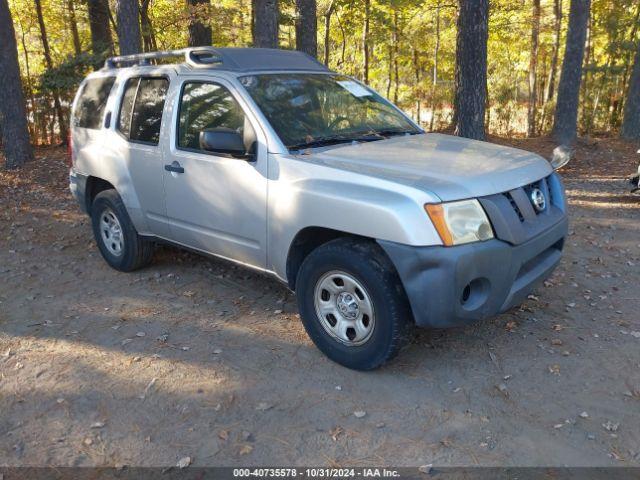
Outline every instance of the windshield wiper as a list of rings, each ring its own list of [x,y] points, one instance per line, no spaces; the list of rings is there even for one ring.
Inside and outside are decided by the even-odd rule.
[[[413,130],[391,129],[383,129],[379,130],[375,130],[371,132],[385,137],[387,137],[399,135],[407,135],[405,134],[414,135],[419,133],[421,132]]]
[[[335,135],[320,137],[314,139],[307,142],[303,142],[286,146],[290,150],[299,150],[307,148],[311,148],[325,146],[344,143],[371,141],[381,140],[383,137],[370,133],[367,134],[355,136]]]

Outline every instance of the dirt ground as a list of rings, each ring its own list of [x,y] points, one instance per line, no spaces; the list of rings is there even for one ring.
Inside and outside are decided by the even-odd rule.
[[[0,466],[108,466],[119,465],[169,466],[188,456],[194,465],[418,466],[422,465],[599,466],[640,464],[640,197],[630,196],[624,177],[638,168],[637,146],[603,138],[580,142],[574,162],[563,171],[570,201],[571,225],[564,260],[552,278],[519,309],[467,328],[417,332],[413,341],[390,365],[371,373],[352,372],[329,361],[310,343],[299,321],[294,296],[275,280],[221,261],[211,260],[167,247],[159,248],[150,267],[132,274],[116,273],[101,259],[93,240],[88,219],[80,213],[68,191],[63,149],[39,149],[36,161],[17,172],[0,172],[0,400]],[[553,145],[546,140],[523,141],[492,139],[549,155]]]

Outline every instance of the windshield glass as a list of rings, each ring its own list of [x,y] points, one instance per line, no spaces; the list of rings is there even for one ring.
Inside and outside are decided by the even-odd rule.
[[[291,150],[354,141],[371,141],[383,139],[393,135],[422,133],[387,101],[379,95],[351,79],[340,75],[310,74],[262,74],[241,77],[240,81],[262,111],[284,144]]]

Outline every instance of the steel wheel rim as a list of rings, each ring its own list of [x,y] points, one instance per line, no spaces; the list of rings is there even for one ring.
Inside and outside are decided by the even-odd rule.
[[[101,214],[99,224],[102,241],[106,249],[114,256],[122,256],[124,245],[124,240],[121,225],[115,213],[110,208],[106,208]]]
[[[317,317],[324,330],[334,339],[347,346],[358,346],[364,344],[370,339],[375,327],[375,316],[373,303],[365,287],[353,276],[343,271],[333,270],[322,275],[317,282],[314,291],[314,303]]]

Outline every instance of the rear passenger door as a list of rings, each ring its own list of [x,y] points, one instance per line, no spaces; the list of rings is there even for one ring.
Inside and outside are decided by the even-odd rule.
[[[149,233],[160,236],[167,236],[168,232],[163,187],[163,169],[160,137],[164,122],[163,117],[166,98],[170,83],[170,77],[166,75],[133,76],[126,80],[116,116],[114,139],[127,165],[132,185],[138,200],[142,216],[146,222]]]

